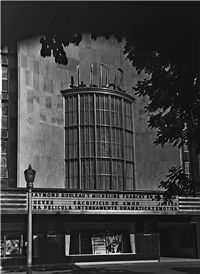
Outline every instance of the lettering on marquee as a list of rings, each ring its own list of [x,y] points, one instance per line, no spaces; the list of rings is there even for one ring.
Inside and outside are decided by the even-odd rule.
[[[45,192],[32,192],[32,206],[33,212],[47,211],[52,212],[58,212],[65,211],[69,212],[92,211],[104,211],[109,212],[113,211],[126,212],[136,212],[140,211],[151,212],[171,212],[180,210],[179,209],[177,196],[171,203],[165,204],[161,201],[156,201],[156,195],[142,194],[127,194],[89,193],[71,193],[63,192],[59,193]]]

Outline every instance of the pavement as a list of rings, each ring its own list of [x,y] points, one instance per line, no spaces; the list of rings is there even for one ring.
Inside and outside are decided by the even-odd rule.
[[[193,259],[171,258],[161,258],[160,262],[156,261],[146,261],[116,262],[86,263],[81,263],[60,265],[40,265],[34,266],[32,272],[27,272],[25,266],[11,266],[1,270],[1,274],[64,274],[200,274],[200,259]]]

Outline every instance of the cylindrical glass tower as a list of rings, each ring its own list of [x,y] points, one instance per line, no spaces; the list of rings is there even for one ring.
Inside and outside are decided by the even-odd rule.
[[[133,98],[125,93],[104,88],[74,88],[61,91],[65,99],[65,150],[66,172],[66,189],[95,190],[134,190],[134,162],[133,109]]]

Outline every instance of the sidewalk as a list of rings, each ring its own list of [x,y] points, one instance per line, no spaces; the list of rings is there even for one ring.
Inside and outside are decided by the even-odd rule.
[[[176,262],[200,262],[200,257],[199,259],[189,258],[182,258],[166,257],[161,257],[160,259],[160,263],[168,263],[173,262],[171,263]]]
[[[160,261],[156,260],[147,260],[131,261],[127,261],[97,262],[81,262],[77,263],[59,264],[41,264],[33,265],[32,270],[33,268],[33,272],[38,273],[38,271],[45,271],[66,270],[68,269],[73,271],[74,270],[80,270],[82,266],[84,270],[87,267],[91,268],[92,267],[110,266],[123,265],[139,265],[137,266],[144,265],[142,266],[149,265],[161,265],[165,264],[170,265],[175,263],[178,264],[191,263],[195,263],[200,264],[200,259],[180,258],[160,257]],[[26,265],[14,265],[10,266],[0,266],[1,273],[10,273],[7,271],[11,270],[9,271],[16,273],[20,272],[22,274],[26,272]],[[1,272],[4,271],[6,272]]]

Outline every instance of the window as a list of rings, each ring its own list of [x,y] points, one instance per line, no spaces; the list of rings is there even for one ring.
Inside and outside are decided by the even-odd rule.
[[[67,223],[66,227],[71,230],[68,233],[68,239],[65,243],[65,250],[68,250],[65,253],[66,256],[71,255],[85,254],[102,255],[111,255],[129,253],[135,253],[135,243],[131,242],[132,236],[131,232],[131,228],[129,224],[121,223],[122,224],[116,223],[100,223],[96,224],[90,223],[87,224],[83,223],[71,224]]]
[[[0,246],[1,254],[1,258],[10,257],[26,257],[27,255],[27,233],[26,226],[28,226],[24,223],[2,223],[1,230],[1,242]],[[33,226],[33,256],[38,256],[38,224],[34,223]]]
[[[3,146],[1,152],[1,187],[5,188],[8,187],[12,187],[12,188],[17,186],[17,124],[17,104],[18,100],[17,87],[17,54],[11,54],[8,48],[7,53],[1,51],[1,71],[2,79],[1,102],[2,110],[0,120],[1,118],[1,142]]]
[[[134,184],[133,129],[133,119],[132,102],[122,96],[115,95],[102,91],[94,92],[91,90],[87,93],[80,91],[74,91],[73,95],[65,95],[65,111],[66,115],[65,122],[65,147],[66,175],[66,188],[73,189],[77,189],[116,190],[134,190]]]
[[[184,171],[188,178],[189,178],[190,174],[190,159],[189,150],[187,146],[185,145],[183,145],[181,150],[182,166]]]
[[[95,135],[94,131],[94,127],[88,126],[86,127],[81,127],[80,131],[81,147],[81,157],[94,157],[95,153],[95,148],[94,135]]]
[[[95,164],[94,159],[89,159],[87,160],[85,159],[81,161],[81,187],[84,189],[95,189]]]

